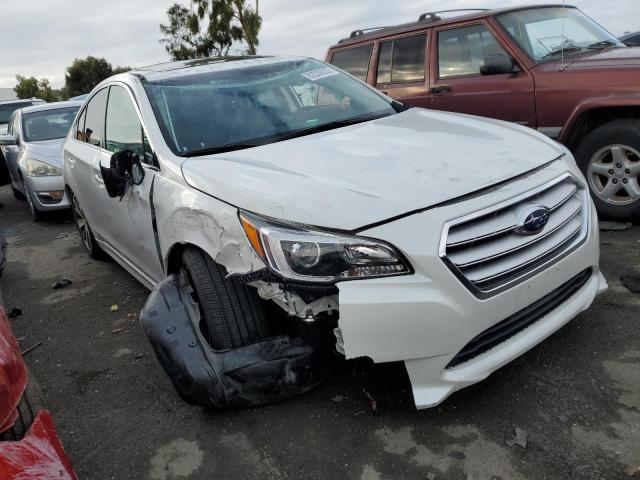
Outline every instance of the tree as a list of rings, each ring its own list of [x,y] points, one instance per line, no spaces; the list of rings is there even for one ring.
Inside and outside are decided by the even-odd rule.
[[[75,59],[71,65],[67,68],[65,76],[65,86],[63,90],[64,97],[67,98],[88,93],[103,80],[110,77],[115,74],[130,70],[130,67],[118,67],[114,68],[110,63],[103,58],[97,58],[89,55],[86,59]]]
[[[58,100],[58,97],[51,87],[48,79],[42,77],[39,81],[36,77],[27,77],[19,75],[16,75],[17,84],[15,90],[17,97],[21,99],[39,98],[49,102]]]
[[[160,40],[173,60],[182,60],[214,56],[223,56],[228,54],[230,48],[235,41],[245,41],[248,47],[246,53],[255,54],[258,43],[258,35],[262,20],[258,13],[258,4],[256,0],[256,10],[246,6],[245,0],[192,0],[191,9],[177,3],[172,5],[167,11],[169,25],[160,24],[160,29],[165,38]]]

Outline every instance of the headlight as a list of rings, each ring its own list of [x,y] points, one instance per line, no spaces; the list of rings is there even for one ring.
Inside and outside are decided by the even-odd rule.
[[[401,275],[413,273],[408,263],[398,251],[390,245],[378,240],[338,234],[310,229],[301,225],[279,223],[241,211],[240,219],[245,232],[254,250],[271,269],[286,279],[308,282],[332,283],[343,280]]]
[[[57,176],[62,175],[62,170],[57,167],[31,158],[27,158],[26,164],[27,176],[32,177]]]

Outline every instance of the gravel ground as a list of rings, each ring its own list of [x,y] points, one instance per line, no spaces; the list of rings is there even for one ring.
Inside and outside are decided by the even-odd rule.
[[[23,202],[15,201],[7,186],[0,188],[0,228],[5,231],[9,245],[6,268],[1,281],[7,307],[20,307],[24,314],[12,322],[24,350],[39,342],[43,344],[27,355],[27,362],[40,380],[63,442],[81,479],[358,479],[362,480],[439,479],[625,479],[640,459],[640,294],[632,294],[620,283],[620,276],[640,273],[640,227],[620,232],[602,232],[602,268],[611,288],[594,305],[555,335],[481,383],[454,394],[439,408],[418,412],[412,406],[408,381],[401,364],[379,366],[363,374],[356,374],[352,362],[341,365],[327,382],[303,397],[269,407],[216,414],[180,402],[136,320],[148,292],[114,262],[92,262],[84,252],[74,227],[65,214],[39,224],[32,223]],[[372,416],[359,385],[364,374],[366,382],[377,382],[376,395],[384,407],[384,416]],[[512,443],[515,429],[527,435],[526,448]],[[74,283],[65,289],[53,290],[51,285],[66,277]]]

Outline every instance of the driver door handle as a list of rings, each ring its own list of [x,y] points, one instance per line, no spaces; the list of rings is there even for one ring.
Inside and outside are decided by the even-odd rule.
[[[104,185],[104,181],[101,174],[94,174],[94,178],[96,182],[100,185]]]
[[[452,89],[449,85],[441,85],[439,86],[435,86],[430,89],[431,93],[436,94],[441,94],[450,93]]]

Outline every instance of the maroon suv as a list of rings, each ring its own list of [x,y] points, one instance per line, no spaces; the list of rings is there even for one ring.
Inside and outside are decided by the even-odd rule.
[[[606,216],[619,219],[640,218],[640,48],[628,47],[576,8],[559,5],[547,5],[482,11],[446,19],[438,12],[423,14],[418,21],[397,26],[355,31],[328,50],[327,61],[404,103],[415,106],[492,117],[529,126],[563,143],[572,150],[588,181],[599,212]]]

